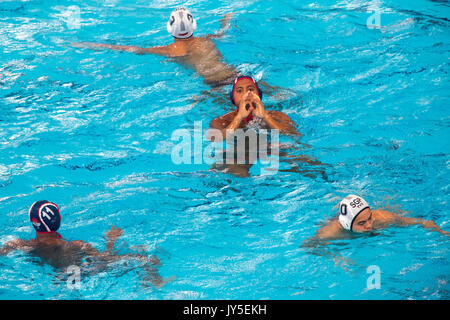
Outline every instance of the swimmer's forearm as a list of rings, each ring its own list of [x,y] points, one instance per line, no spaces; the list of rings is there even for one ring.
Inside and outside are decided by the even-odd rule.
[[[431,231],[435,231],[440,233],[444,235],[450,235],[450,232],[447,232],[441,229],[434,221],[430,220],[418,219],[419,221],[418,223],[422,225],[424,229],[430,229]]]
[[[115,45],[113,45],[98,43],[82,42],[84,43],[72,43],[73,45],[78,47],[78,46],[82,45],[83,46],[87,46],[93,48],[104,48],[117,51],[123,51],[138,54],[153,53],[148,50],[152,48],[147,49],[136,46]]]
[[[236,131],[239,127],[243,119],[241,115],[240,117],[239,113],[238,115],[236,115],[230,124],[225,128],[225,132],[229,131],[230,132],[232,133]]]
[[[447,232],[441,229],[434,221],[430,220],[426,220],[419,218],[401,217],[397,217],[397,224],[401,226],[417,225],[421,225],[423,228],[438,232],[444,235],[450,235],[450,232]]]
[[[114,247],[115,241],[108,241],[106,245],[107,249],[104,252],[104,254],[109,255],[111,255]]]
[[[265,112],[263,116],[263,120],[269,125],[271,129],[276,129],[282,131],[280,130],[285,130],[285,127],[281,124],[276,121],[266,112]]]
[[[226,31],[226,30],[229,26],[229,21],[230,21],[233,14],[234,13],[228,13],[222,18],[221,23],[221,30]]]
[[[7,244],[4,245],[6,246],[1,247],[0,250],[0,256],[6,255],[10,252],[16,249],[12,247]]]
[[[265,112],[263,116],[264,121],[268,124],[271,129],[274,129],[282,131],[282,133],[287,134],[300,135],[300,133],[296,130],[294,126],[293,126],[288,122],[285,123],[276,121],[273,117],[270,116],[268,112]]]
[[[207,38],[219,38],[225,35],[225,33],[229,28],[229,22],[233,13],[228,13],[222,18],[221,23],[221,28],[213,34],[212,35],[208,35]]]
[[[14,240],[8,241],[4,246],[0,248],[0,256],[5,255],[15,250],[22,248],[24,241],[20,239],[16,239]]]

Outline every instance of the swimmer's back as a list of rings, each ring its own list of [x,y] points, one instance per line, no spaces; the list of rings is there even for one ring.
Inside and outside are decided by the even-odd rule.
[[[83,246],[84,242],[80,241],[66,241],[57,239],[56,241],[41,242],[33,241],[29,243],[27,253],[32,256],[40,258],[41,262],[49,265],[57,269],[64,269],[72,265],[81,265],[83,259],[87,256]]]
[[[207,37],[194,37],[189,40],[181,41],[177,41],[167,46],[169,50],[169,55],[175,59],[180,63],[186,65],[194,70],[198,74],[203,77],[205,82],[212,85],[222,85],[231,83],[236,75],[236,70],[231,66],[223,62],[223,57],[210,37],[206,36]]]

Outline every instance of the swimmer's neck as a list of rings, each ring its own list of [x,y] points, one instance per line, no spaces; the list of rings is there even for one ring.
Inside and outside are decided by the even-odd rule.
[[[59,239],[59,234],[56,232],[52,232],[50,233],[36,233],[36,237],[35,239],[39,241],[44,240],[44,241],[50,239]]]
[[[196,38],[192,35],[191,37],[185,39],[175,38],[174,36],[174,43],[177,44],[182,44],[182,43],[184,44],[189,42],[195,39]]]

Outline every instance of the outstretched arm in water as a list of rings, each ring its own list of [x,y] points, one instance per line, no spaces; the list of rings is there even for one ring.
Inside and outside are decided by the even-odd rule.
[[[27,243],[25,240],[19,239],[16,239],[9,241],[3,245],[0,249],[0,256],[5,255],[6,255],[11,252],[16,250],[20,250],[26,247]]]
[[[107,264],[99,264],[96,271],[99,272],[103,270],[108,264],[121,259],[131,259],[142,263],[145,270],[145,273],[141,282],[144,286],[148,286],[147,283],[150,283],[157,288],[161,288],[166,283],[174,279],[174,277],[167,278],[162,278],[159,274],[157,267],[161,265],[160,260],[154,255],[148,256],[145,252],[125,254],[117,254],[113,252],[114,247],[117,240],[123,233],[122,229],[117,228],[113,225],[111,229],[106,233],[105,237],[107,241],[106,250],[102,252],[99,251],[89,244],[81,241],[79,241],[83,251],[88,255],[95,257],[101,261],[105,262]]]
[[[450,236],[450,232],[442,230],[433,220],[425,220],[420,218],[404,217],[397,215],[395,215],[393,223],[398,226],[402,226],[421,225],[423,228],[438,232],[444,235]],[[384,212],[384,210],[383,210],[379,210],[377,211]]]
[[[306,249],[310,253],[314,255],[321,256],[329,258],[333,261],[335,266],[340,266],[343,270],[347,272],[349,271],[348,266],[351,265],[355,265],[354,261],[346,257],[342,256],[339,252],[328,249],[328,245],[332,243],[327,240],[315,237],[313,237],[304,241],[300,248]]]
[[[139,55],[150,54],[157,54],[165,56],[171,56],[171,50],[169,46],[158,46],[147,48],[143,48],[138,46],[116,45],[112,45],[99,43],[85,42],[72,42],[71,45],[75,46],[73,47],[84,48],[89,47],[95,49],[108,49],[112,50],[119,51],[134,53]]]

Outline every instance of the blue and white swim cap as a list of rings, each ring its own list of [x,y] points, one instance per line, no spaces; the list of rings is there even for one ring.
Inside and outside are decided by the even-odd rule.
[[[33,225],[36,231],[40,233],[45,233],[56,232],[60,226],[61,221],[61,217],[59,209],[57,205],[46,200],[41,200],[36,202],[30,207],[29,212],[29,218]]]
[[[169,20],[167,23],[167,30],[170,34],[176,38],[183,39],[191,37],[196,29],[197,25],[195,20],[189,10],[181,7],[176,9],[172,12]]]
[[[353,223],[356,218],[364,209],[369,208],[368,203],[362,198],[358,196],[354,195],[348,195],[340,202],[339,207],[339,221],[343,228],[347,230],[352,231],[352,227]]]

